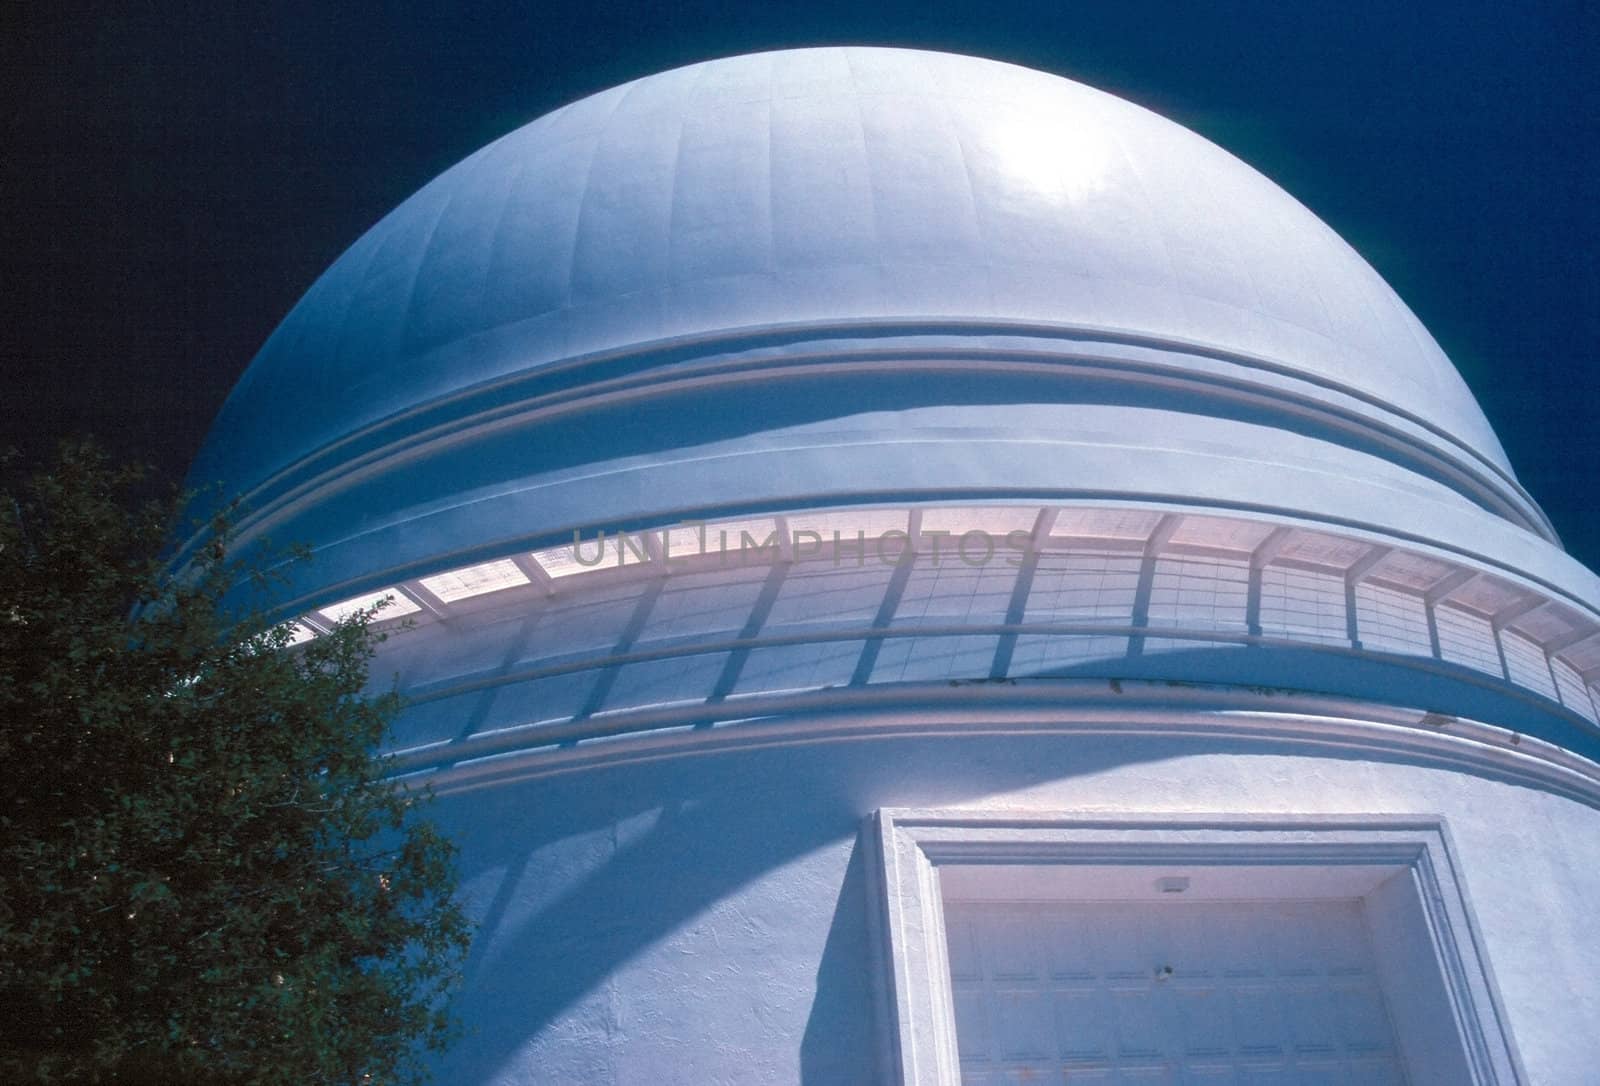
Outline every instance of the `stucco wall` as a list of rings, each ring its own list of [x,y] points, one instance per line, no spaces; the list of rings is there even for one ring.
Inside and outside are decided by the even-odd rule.
[[[1157,737],[989,735],[819,743],[685,757],[571,773],[441,797],[439,813],[463,846],[463,880],[481,924],[460,1009],[473,1030],[438,1068],[440,1081],[500,1083],[847,1083],[875,1081],[877,977],[868,922],[867,857],[858,839],[862,818],[881,806],[963,806],[1040,811],[1437,814],[1445,817],[1459,852],[1460,871],[1531,1083],[1587,1082],[1600,1047],[1591,1025],[1600,1018],[1600,937],[1589,918],[1600,889],[1600,812],[1578,802],[1494,778],[1492,772],[1317,752],[1262,741]]]

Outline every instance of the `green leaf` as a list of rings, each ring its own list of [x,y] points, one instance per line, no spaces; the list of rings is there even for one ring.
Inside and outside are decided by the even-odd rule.
[[[238,602],[259,599],[290,555],[262,550],[236,553],[230,533],[233,505],[206,519],[187,565],[168,568],[169,544],[198,530],[177,496],[153,504],[137,496],[150,482],[138,470],[113,466],[89,444],[67,445],[51,470],[8,480],[0,497],[0,753],[51,772],[13,774],[0,827],[0,939],[8,1020],[0,1037],[0,1082],[106,1081],[291,1083],[419,1080],[421,1053],[447,1044],[455,1029],[446,1008],[467,942],[467,924],[454,898],[453,848],[426,823],[426,804],[388,783],[376,751],[400,703],[390,694],[366,691],[374,638],[361,617],[296,650],[274,635],[277,619]],[[378,891],[375,870],[389,874],[389,889]]]

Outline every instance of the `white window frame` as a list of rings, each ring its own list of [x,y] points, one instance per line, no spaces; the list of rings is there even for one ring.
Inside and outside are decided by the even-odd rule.
[[[1032,884],[1055,880],[1058,900],[1133,900],[1130,884],[1156,896],[1177,872],[1198,882],[1224,880],[1239,900],[1299,900],[1339,896],[1341,885],[1365,903],[1376,939],[1386,939],[1389,952],[1378,957],[1386,988],[1411,993],[1390,1005],[1404,1056],[1409,1035],[1413,1052],[1429,1057],[1406,1059],[1414,1086],[1443,1082],[1490,1086],[1527,1082],[1465,893],[1446,826],[1441,817],[1307,816],[1114,816],[884,808],[869,819],[878,950],[882,956],[885,1049],[882,1055],[889,1081],[909,1086],[959,1086],[961,1078],[944,920],[940,869],[971,864],[973,871],[1023,865]]]

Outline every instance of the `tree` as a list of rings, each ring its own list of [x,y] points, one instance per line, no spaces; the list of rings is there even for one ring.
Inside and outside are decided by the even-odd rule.
[[[361,614],[305,644],[291,645],[291,630],[229,604],[262,567],[233,553],[227,512],[213,519],[207,544],[176,573],[165,554],[182,501],[132,502],[142,473],[113,467],[91,444],[64,445],[56,465],[0,490],[0,759],[8,778],[0,803],[0,1074],[6,1082],[392,1083],[421,1078],[422,1052],[443,1048],[454,1028],[443,1005],[457,978],[469,931],[453,896],[453,848],[418,812],[428,797],[390,782],[377,749],[397,708],[396,695],[367,695],[367,670],[377,636]]]

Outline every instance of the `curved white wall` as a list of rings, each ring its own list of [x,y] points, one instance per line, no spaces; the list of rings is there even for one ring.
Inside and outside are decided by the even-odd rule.
[[[1600,866],[1576,858],[1600,831],[1596,807],[1452,764],[1424,764],[1404,758],[1374,760],[1259,741],[1105,734],[884,739],[793,746],[620,766],[445,797],[446,822],[463,840],[466,883],[484,923],[475,948],[462,1009],[480,1032],[439,1068],[445,1081],[632,1083],[804,1083],[815,1086],[878,1081],[875,987],[884,981],[867,921],[873,902],[860,820],[881,806],[933,806],[1034,812],[1441,815],[1448,827],[1483,946],[1530,1083],[1587,1082],[1597,1053],[1592,1024],[1600,1014],[1600,947],[1590,921],[1600,887]]]

